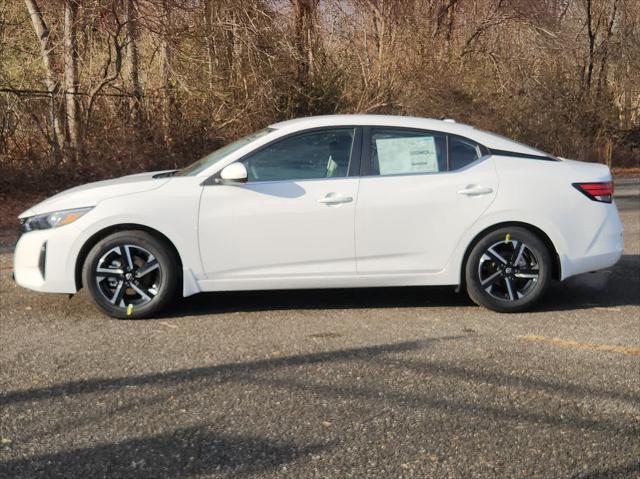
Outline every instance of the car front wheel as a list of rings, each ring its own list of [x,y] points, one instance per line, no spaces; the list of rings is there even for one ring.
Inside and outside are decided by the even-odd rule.
[[[175,295],[178,285],[179,268],[176,259],[168,247],[161,241],[144,231],[121,231],[110,235],[101,240],[90,250],[83,267],[83,283],[97,306],[109,316],[122,319],[134,319],[152,316],[162,310]]]
[[[551,281],[552,273],[552,262],[551,255],[546,245],[533,232],[521,227],[505,227],[491,232],[482,238],[473,248],[466,263],[465,276],[468,294],[475,303],[497,312],[518,312],[527,310],[540,299]]]

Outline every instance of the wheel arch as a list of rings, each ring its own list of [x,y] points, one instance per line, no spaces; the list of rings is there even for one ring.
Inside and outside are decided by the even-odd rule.
[[[461,265],[460,274],[460,282],[463,287],[466,281],[465,271],[467,262],[471,252],[476,244],[486,235],[498,229],[505,227],[519,227],[524,228],[530,231],[534,234],[538,236],[548,249],[551,254],[553,262],[552,265],[552,278],[557,280],[561,279],[562,271],[560,256],[553,242],[550,238],[548,234],[538,227],[529,223],[517,221],[505,221],[490,226],[477,233],[466,248]]]
[[[123,223],[119,224],[111,225],[100,230],[88,238],[82,246],[76,258],[74,274],[76,290],[80,290],[83,286],[82,281],[82,270],[87,257],[92,248],[100,241],[113,233],[121,231],[143,231],[153,236],[167,246],[178,261],[180,276],[178,279],[179,288],[182,289],[182,271],[183,263],[179,253],[176,247],[168,237],[159,231],[153,228],[139,224],[131,223]]]

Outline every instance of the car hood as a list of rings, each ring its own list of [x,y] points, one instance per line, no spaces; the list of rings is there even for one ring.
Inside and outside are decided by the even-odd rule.
[[[157,171],[126,176],[118,178],[90,183],[72,188],[61,192],[37,204],[20,214],[19,219],[35,215],[68,209],[95,206],[102,200],[135,193],[147,191],[160,187],[170,180],[170,177],[165,176],[153,178],[163,171]]]

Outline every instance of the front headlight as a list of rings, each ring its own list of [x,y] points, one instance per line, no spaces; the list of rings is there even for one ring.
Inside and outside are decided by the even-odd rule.
[[[75,221],[92,209],[93,207],[64,210],[34,216],[24,219],[21,225],[21,232],[25,233],[35,230],[41,230],[58,227],[69,224]]]

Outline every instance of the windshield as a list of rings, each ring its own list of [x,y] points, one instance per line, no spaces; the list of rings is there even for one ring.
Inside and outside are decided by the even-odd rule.
[[[174,176],[194,176],[208,168],[226,156],[236,151],[242,147],[260,138],[275,130],[270,128],[266,128],[239,139],[216,150],[190,165],[176,172]]]

